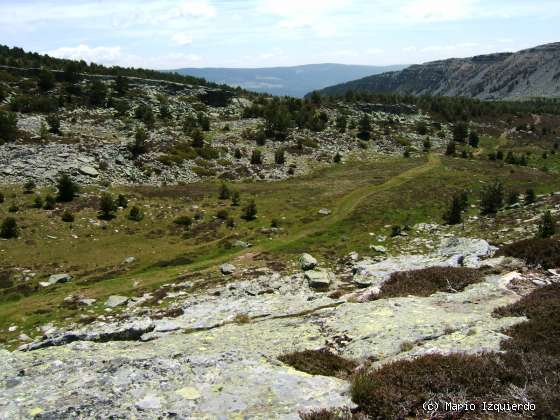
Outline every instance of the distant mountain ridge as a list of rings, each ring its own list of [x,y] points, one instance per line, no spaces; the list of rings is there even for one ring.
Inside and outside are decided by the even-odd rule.
[[[350,90],[383,93],[442,96],[462,96],[486,100],[511,100],[535,97],[560,97],[560,42],[543,45],[513,53],[500,53],[464,58],[454,58],[410,66],[402,71],[390,72],[324,88],[321,93],[328,95],[341,95]]]
[[[321,89],[334,84],[342,83],[364,77],[389,71],[402,70],[406,65],[380,66],[329,64],[316,64],[288,67],[252,68],[186,68],[175,70],[178,74],[203,78],[212,82],[234,86],[239,86],[248,90],[282,96],[289,96],[302,97],[310,91]]]

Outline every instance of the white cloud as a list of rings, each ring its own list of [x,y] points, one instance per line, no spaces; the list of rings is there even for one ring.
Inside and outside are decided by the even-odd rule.
[[[215,7],[211,5],[208,1],[202,0],[191,0],[189,1],[184,1],[176,10],[179,16],[184,17],[198,17],[211,18],[216,16],[216,11]]]
[[[198,65],[202,64],[203,58],[196,54],[174,53],[152,56],[142,56],[131,54],[125,54],[120,46],[110,47],[92,47],[82,44],[76,47],[63,47],[47,52],[50,56],[61,58],[76,60],[84,60],[87,62],[94,62],[99,64],[114,65],[160,69],[173,69]]]
[[[193,40],[192,36],[188,34],[180,33],[175,33],[171,38],[172,42],[177,45],[182,46],[188,45],[192,44]]]
[[[479,0],[415,0],[408,2],[400,8],[403,20],[411,22],[437,22],[461,20],[471,17],[474,13]]]
[[[114,47],[109,47],[101,46],[92,48],[85,44],[81,44],[75,47],[63,47],[47,52],[48,55],[59,58],[78,60],[84,60],[88,62],[105,63],[115,63],[118,59],[122,58],[122,54],[121,47],[118,46]]]
[[[348,6],[347,2],[340,0],[286,0],[282,1],[274,0],[261,0],[257,5],[257,12],[267,15],[271,15],[279,18],[278,27],[285,30],[307,29],[314,31],[316,35],[323,37],[330,37],[336,35],[338,30],[336,23],[336,12],[342,11]]]

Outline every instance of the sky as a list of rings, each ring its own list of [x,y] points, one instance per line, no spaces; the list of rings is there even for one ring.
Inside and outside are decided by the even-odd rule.
[[[176,69],[186,67],[264,67],[324,63],[364,64],[371,65],[411,64],[453,57],[463,57],[494,52],[514,51],[559,40],[560,0],[244,0],[42,0],[0,0],[0,43],[63,58],[82,59],[104,64],[163,69]]]

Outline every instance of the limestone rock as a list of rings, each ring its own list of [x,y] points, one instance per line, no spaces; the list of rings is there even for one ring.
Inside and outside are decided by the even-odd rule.
[[[97,177],[99,174],[99,172],[94,168],[90,166],[86,165],[87,166],[81,166],[79,169],[80,173],[92,177]]]
[[[335,277],[334,273],[324,269],[316,269],[312,270],[305,271],[305,278],[308,282],[309,286],[313,288],[322,289],[328,288],[331,284],[334,281]]]
[[[112,308],[117,307],[125,304],[129,301],[128,297],[116,295],[113,295],[109,297],[105,303],[105,307]]]
[[[65,274],[55,274],[50,276],[48,280],[48,285],[52,285],[60,283],[64,283],[69,282],[72,278],[69,274],[63,273]]]
[[[318,264],[318,262],[314,257],[307,253],[305,253],[300,256],[299,261],[300,268],[305,271],[314,269]]]
[[[220,266],[220,270],[223,275],[230,275],[234,273],[236,269],[237,268],[233,265],[229,263],[227,263]]]

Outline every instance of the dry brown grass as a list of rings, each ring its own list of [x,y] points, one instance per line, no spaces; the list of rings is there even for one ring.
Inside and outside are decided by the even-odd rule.
[[[401,297],[410,295],[421,296],[429,296],[437,292],[458,292],[463,290],[467,286],[481,281],[482,277],[481,273],[475,269],[459,267],[432,267],[426,269],[398,272],[392,274],[390,279],[382,286],[381,292],[375,299],[397,297]]]
[[[337,355],[326,349],[308,350],[286,354],[279,357],[279,360],[293,367],[298,370],[314,375],[333,376],[343,379],[347,379],[354,371],[358,365],[355,361],[349,360]]]

